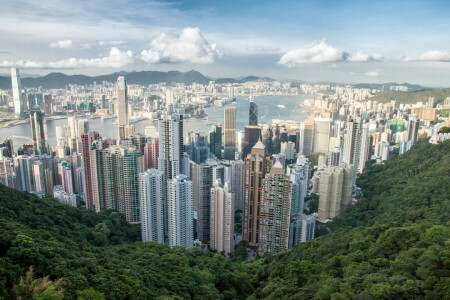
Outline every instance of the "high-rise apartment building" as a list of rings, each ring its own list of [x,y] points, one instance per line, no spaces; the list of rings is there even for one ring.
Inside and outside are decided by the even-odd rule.
[[[231,171],[230,178],[231,190],[234,195],[234,209],[243,211],[244,209],[244,162],[241,160],[230,161]]]
[[[236,108],[232,107],[227,107],[229,108],[225,108],[224,119],[224,159],[229,160],[235,160],[236,144]]]
[[[197,239],[206,243],[210,240],[210,214],[212,178],[212,165],[205,163],[199,164],[193,164],[191,177],[193,182],[193,205],[194,209],[197,213],[197,221],[196,225]]]
[[[24,107],[22,91],[21,82],[20,76],[18,68],[11,68],[12,91],[13,95],[14,110],[16,117],[24,116],[23,115],[24,111]]]
[[[418,137],[419,125],[420,121],[415,117],[410,117],[408,123],[407,131],[408,141],[409,139],[412,143],[413,144],[417,142],[418,141]]]
[[[191,144],[191,160],[198,164],[205,162],[209,157],[210,155],[210,149],[208,146],[207,136],[199,133],[197,133],[192,137]]]
[[[149,169],[143,173],[139,174],[139,188],[140,210],[141,228],[142,242],[154,241],[158,243],[164,243],[164,210],[163,212],[164,202],[163,185],[165,184],[164,177],[162,172],[154,169]]]
[[[314,130],[313,149],[313,153],[324,153],[324,154],[328,153],[330,136],[331,132],[332,119],[330,118],[315,118],[314,121]]]
[[[189,181],[187,176],[183,175],[179,175],[167,181],[167,191],[168,223],[168,243],[170,247],[179,246],[186,248],[193,246],[193,186],[192,181]]]
[[[47,152],[46,138],[47,134],[46,129],[46,124],[44,116],[39,107],[34,107],[30,113],[30,119],[31,127],[33,142],[33,149],[36,155],[42,154]]]
[[[154,169],[158,169],[159,148],[159,139],[157,138],[153,138],[145,144],[144,149],[144,158],[145,170],[153,168]]]
[[[90,132],[88,133],[81,134],[81,150],[84,175],[85,193],[86,209],[90,209],[95,207],[94,204],[93,185],[91,169],[91,147],[93,142],[100,137],[99,132]]]
[[[252,101],[251,103],[250,101],[249,112],[249,126],[258,126],[258,106]]]
[[[261,198],[259,210],[260,218],[258,233],[259,237],[258,246],[258,251],[260,255],[269,254],[275,254],[288,249],[290,213],[291,209],[291,183],[289,179],[285,174],[281,165],[278,161],[272,168],[270,172],[265,175],[262,181]]]
[[[255,144],[251,152],[245,159],[244,197],[243,237],[243,240],[247,242],[252,247],[257,247],[259,239],[258,233],[260,220],[260,208],[262,188],[262,181],[266,173],[269,173],[272,166],[272,162],[271,157],[267,154],[265,145],[260,141]]]
[[[289,234],[289,248],[293,248],[295,246],[308,241],[314,238],[316,217],[312,215],[307,215],[302,213],[294,216],[291,218]]]
[[[79,119],[77,125],[77,131],[78,135],[89,132],[89,121],[86,119]]]
[[[223,252],[227,254],[232,254],[234,250],[234,196],[228,184],[224,186],[217,182],[210,190],[211,196],[210,230],[210,248],[220,253]]]
[[[159,157],[158,166],[161,171],[164,172],[166,179],[171,179],[180,174],[182,167],[182,156],[184,152],[183,129],[183,116],[176,114],[173,114],[165,116],[158,121],[159,127]]]
[[[118,121],[119,139],[124,140],[126,137],[125,126],[129,125],[128,118],[128,105],[127,84],[124,76],[119,76],[117,82],[117,102],[118,112],[117,110],[118,117]]]

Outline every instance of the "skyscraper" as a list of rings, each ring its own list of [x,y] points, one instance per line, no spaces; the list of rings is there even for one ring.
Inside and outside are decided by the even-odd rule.
[[[268,254],[275,254],[288,249],[290,212],[291,208],[291,183],[285,174],[281,164],[278,161],[272,168],[270,172],[265,175],[262,181],[261,198],[259,211],[260,213],[260,219],[258,231],[259,238],[258,245],[258,251],[260,255]]]
[[[79,122],[78,123],[77,130],[78,135],[82,135],[80,134],[85,133],[89,132],[89,123],[87,119],[81,119],[77,121]]]
[[[303,122],[305,123],[301,123],[300,127],[299,148],[299,153],[302,153],[307,156],[311,154],[313,150],[314,128],[314,124],[309,122]]]
[[[331,219],[339,215],[341,210],[341,205],[343,185],[344,173],[342,168],[338,167],[330,167],[323,172],[322,173],[320,179],[319,191],[320,193],[318,213],[318,218],[323,221],[327,219]]]
[[[224,252],[227,254],[232,254],[234,250],[234,195],[231,191],[228,184],[222,185],[217,181],[210,191],[211,195],[210,232],[210,248],[219,252]]]
[[[197,133],[192,137],[191,144],[191,160],[198,164],[204,162],[209,158],[210,154],[210,148],[208,147],[207,136],[199,133]]]
[[[118,121],[119,139],[124,140],[126,137],[125,127],[129,124],[128,121],[128,103],[127,88],[127,84],[125,79],[123,75],[118,77],[117,86],[117,95],[118,99],[117,101],[118,113],[117,111],[118,117]]]
[[[328,118],[315,118],[314,121],[314,130],[313,149],[313,153],[319,153],[317,152],[324,153],[324,154],[328,153],[329,146],[329,142],[331,130],[332,119]]]
[[[249,112],[249,126],[258,126],[258,106],[252,101],[251,103],[250,101]]]
[[[190,182],[185,175],[179,175],[167,181],[168,230],[168,243],[171,248],[177,245],[186,248],[193,246],[193,185],[191,180]]]
[[[53,113],[53,109],[52,96],[51,94],[48,94],[44,95],[44,112],[47,117]]]
[[[260,140],[261,136],[261,131],[260,127],[256,126],[245,126],[245,130],[242,154],[244,158],[250,153],[253,146]]]
[[[231,182],[231,189],[234,195],[234,209],[244,211],[244,162],[241,160],[230,161],[231,169],[230,184]]]
[[[164,243],[164,228],[163,215],[164,217],[163,206],[164,198],[163,191],[164,177],[162,172],[154,169],[148,169],[146,172],[139,174],[139,188],[140,210],[141,228],[142,242],[147,243],[145,242],[154,241],[160,243]]]
[[[219,122],[218,124],[212,126],[212,130],[209,133],[209,139],[210,153],[214,155],[216,158],[221,159],[222,157],[221,150],[222,152],[222,126]]]
[[[160,170],[164,172],[166,179],[171,179],[176,177],[181,171],[181,159],[184,151],[183,132],[183,119],[181,115],[171,114],[164,117],[158,121],[159,127],[159,157],[158,166]]]
[[[416,116],[412,116],[409,118],[407,130],[408,140],[409,140],[413,143],[412,144],[416,143],[418,139],[419,123],[420,123]]]
[[[46,131],[46,125],[44,116],[39,107],[36,106],[31,110],[30,115],[30,119],[31,127],[33,142],[33,148],[36,155],[42,154],[47,152],[46,141],[47,132]]]
[[[302,213],[297,215],[293,216],[291,220],[289,234],[289,248],[293,248],[295,246],[308,241],[314,238],[315,228],[315,224],[316,218],[312,215],[307,215]]]
[[[211,202],[210,195],[211,197],[212,177],[212,165],[205,163],[199,164],[194,164],[192,168],[193,194],[193,206],[195,211],[197,211],[197,224],[196,228],[197,234],[197,239],[206,243],[210,240],[210,208]]]
[[[81,134],[81,148],[83,167],[84,174],[85,194],[86,208],[89,209],[94,208],[94,203],[93,186],[91,168],[91,147],[93,142],[100,137],[99,132],[91,132],[87,133]]]
[[[152,138],[150,141],[145,144],[144,149],[144,158],[145,170],[153,168],[154,169],[158,169],[159,148],[159,139],[157,138]]]
[[[20,77],[19,70],[18,68],[11,68],[12,91],[13,95],[14,111],[17,118],[23,115],[24,111],[23,97],[22,92],[21,81]]]
[[[225,123],[224,136],[224,159],[229,160],[235,160],[236,144],[236,108],[232,107],[228,107],[230,108],[225,108],[224,125]]]
[[[271,157],[267,154],[265,145],[259,140],[252,149],[251,153],[245,158],[245,169],[244,192],[244,206],[243,229],[243,240],[248,242],[249,246],[254,247],[258,247],[258,231],[260,219],[260,204],[262,189],[262,180],[265,176],[266,173],[270,172],[272,164]]]

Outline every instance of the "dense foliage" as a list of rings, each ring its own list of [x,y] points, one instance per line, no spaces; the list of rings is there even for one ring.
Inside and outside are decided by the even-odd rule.
[[[95,213],[62,205],[51,199],[40,199],[32,195],[0,186],[0,287],[6,299],[14,298],[21,277],[33,266],[36,278],[48,277],[53,282],[62,282],[65,298],[98,299],[188,298],[207,299],[261,298],[330,299],[450,299],[450,202],[448,197],[450,190],[450,141],[435,146],[423,141],[414,146],[410,151],[382,165],[370,165],[358,180],[363,192],[363,200],[350,208],[328,226],[332,232],[284,253],[245,263],[245,245],[239,244],[235,258],[229,259],[209,251],[205,252],[195,247],[187,250],[154,243],[141,244],[137,227],[127,225],[121,216],[114,212]]]
[[[425,89],[414,91],[402,92],[404,91],[393,91],[381,93],[376,94],[374,97],[368,98],[368,100],[375,101],[382,103],[387,103],[391,101],[391,100],[395,100],[397,104],[414,104],[421,101],[425,101],[426,98],[431,97],[435,97],[435,104],[439,104],[445,99],[450,96],[450,88],[444,88],[442,89]]]

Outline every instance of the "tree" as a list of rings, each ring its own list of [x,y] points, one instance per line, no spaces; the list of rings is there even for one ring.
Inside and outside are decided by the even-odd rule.
[[[32,299],[64,299],[64,291],[62,288],[62,279],[59,279],[53,282],[54,281],[49,280],[49,276],[34,279],[33,267],[30,267],[26,273],[25,277],[21,277],[19,283],[12,288],[12,296],[19,300]]]

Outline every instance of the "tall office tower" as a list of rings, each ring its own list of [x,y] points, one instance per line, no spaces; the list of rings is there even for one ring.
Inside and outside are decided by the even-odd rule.
[[[145,170],[153,168],[154,169],[158,169],[159,148],[159,139],[157,138],[153,138],[145,144],[144,149],[144,160]]]
[[[318,153],[318,152],[326,154],[328,152],[329,146],[329,139],[330,139],[332,119],[328,118],[315,118],[314,121],[314,130],[313,149],[313,153]]]
[[[274,154],[272,155],[273,161],[272,165],[273,165],[277,162],[281,162],[279,163],[283,166],[283,170],[285,168],[286,164],[286,155],[282,153],[278,153],[280,154]]]
[[[2,157],[4,158],[0,158],[0,183],[4,185],[9,187],[16,188],[17,190],[16,179],[16,174],[14,168],[14,162],[12,158],[6,157]]]
[[[12,91],[13,95],[14,111],[17,118],[23,115],[24,111],[23,97],[22,92],[21,81],[20,77],[19,70],[18,68],[11,68]]]
[[[289,248],[293,248],[295,246],[313,239],[315,231],[315,224],[316,218],[312,215],[307,215],[302,213],[295,216],[291,219],[289,234]]]
[[[163,209],[164,196],[163,193],[164,177],[162,172],[154,169],[148,169],[147,171],[139,174],[139,192],[140,212],[141,228],[142,242],[146,243],[147,242],[154,241],[158,243],[164,243],[164,225],[163,218],[164,214]]]
[[[27,106],[27,111],[29,112],[36,106],[37,106],[35,97],[36,98],[34,93],[29,93],[25,95],[27,100],[26,102]]]
[[[347,163],[357,165],[359,159],[360,139],[360,122],[349,119],[346,125],[346,132],[344,136],[344,146],[343,161]]]
[[[307,195],[308,187],[308,179],[310,167],[306,161],[298,160],[296,164],[292,164],[288,165],[287,170],[288,175],[292,185],[292,189],[291,214],[298,214],[303,213],[304,205],[304,199]]]
[[[224,119],[224,160],[235,160],[236,144],[236,108],[231,107],[229,108],[225,108]]]
[[[354,167],[353,165],[342,162],[338,165],[343,169],[343,184],[341,200],[341,207],[340,211],[342,212],[351,206],[352,200],[353,183]]]
[[[106,95],[102,94],[101,96],[100,103],[102,109],[106,109],[108,108],[106,104]]]
[[[244,162],[241,160],[235,160],[230,162],[231,170],[230,178],[231,190],[234,195],[234,206],[235,210],[239,210],[244,211]]]
[[[30,115],[30,119],[31,127],[33,142],[33,149],[36,155],[42,154],[47,152],[46,141],[47,132],[46,131],[46,124],[44,116],[41,111],[39,107],[36,107],[31,110]]]
[[[187,176],[183,175],[179,175],[174,178],[168,180],[167,183],[168,229],[168,243],[171,248],[177,245],[186,248],[193,246],[193,185],[192,181],[189,181]]]
[[[194,164],[192,169],[193,193],[193,207],[196,212],[197,210],[197,227],[196,225],[197,239],[198,239],[206,243],[210,240],[210,201],[212,182],[212,165],[205,163],[199,164]]]
[[[193,137],[191,141],[191,160],[198,164],[202,163],[209,159],[210,153],[210,148],[208,147],[207,136],[202,134],[196,133]]]
[[[249,246],[254,247],[258,247],[258,231],[260,219],[259,213],[260,211],[260,204],[262,189],[262,181],[266,173],[269,173],[272,166],[272,162],[271,157],[267,154],[265,145],[260,140],[252,149],[251,153],[245,158],[245,169],[244,192],[244,205],[243,240],[248,242]]]
[[[341,210],[341,204],[343,187],[344,173],[343,168],[337,167],[330,167],[321,173],[319,188],[320,196],[319,201],[318,218],[323,221],[327,219],[331,219],[339,215]]]
[[[117,105],[118,109],[117,113],[118,117],[118,121],[119,139],[126,139],[125,126],[129,125],[128,120],[128,103],[127,88],[127,84],[124,76],[119,76],[117,82],[117,98],[118,96]]]
[[[340,162],[341,164],[342,156],[342,148],[341,148],[333,147],[335,148],[331,148],[329,153],[328,166],[339,166]]]
[[[415,117],[410,117],[408,123],[407,132],[408,140],[409,140],[414,144],[418,141],[418,137],[419,125],[420,121]]]
[[[262,182],[260,209],[260,219],[258,232],[259,240],[258,251],[260,255],[269,254],[275,254],[288,249],[290,213],[291,209],[291,183],[289,179],[285,174],[281,165],[278,161],[272,168],[270,172],[266,174]]]
[[[161,171],[163,171],[166,179],[171,179],[176,177],[181,171],[181,160],[184,152],[183,129],[183,116],[176,114],[171,114],[164,117],[158,121],[159,127],[159,155],[158,166]]]
[[[227,254],[232,254],[234,251],[234,214],[235,210],[234,205],[234,196],[228,184],[224,186],[217,182],[210,190],[211,196],[210,232],[210,248],[220,253],[223,252]]]
[[[89,123],[87,119],[81,119],[77,121],[79,122],[78,123],[77,130],[78,135],[81,135],[83,133],[88,133],[89,131]]]
[[[270,154],[279,153],[280,153],[281,147],[281,141],[280,137],[281,131],[280,127],[278,123],[274,123],[270,128],[271,142],[270,141],[271,147],[272,148],[267,148],[267,150]]]
[[[250,101],[249,112],[249,126],[258,126],[258,106],[252,101],[251,103]]]
[[[92,191],[94,207],[96,212],[107,209],[116,209],[116,204],[115,200],[117,196],[115,192],[119,187],[114,185],[114,175],[118,170],[113,168],[113,159],[111,153],[104,146],[101,140],[99,139],[92,142],[90,153],[90,164],[92,187]]]
[[[244,141],[243,140],[242,150],[242,154],[244,158],[250,153],[252,148],[260,139],[261,135],[261,131],[260,127],[256,126],[245,126]]]
[[[212,128],[210,132],[209,133],[209,138],[210,154],[213,154],[216,158],[221,159],[222,157],[221,148],[222,150],[222,126],[219,122],[218,124],[212,126]]]
[[[302,153],[307,156],[313,153],[314,128],[314,124],[311,122],[303,122],[305,123],[301,123],[300,127],[299,148],[299,153]]]
[[[360,144],[360,156],[358,160],[357,171],[357,172],[362,173],[363,170],[367,161],[370,157],[371,148],[370,141],[369,127],[369,123],[363,123],[361,127]]]
[[[94,203],[93,186],[91,170],[91,157],[90,152],[93,141],[100,138],[99,132],[90,132],[88,133],[81,134],[81,150],[83,167],[84,173],[85,195],[86,208],[89,209],[94,208]]]
[[[294,143],[290,141],[288,142],[282,142],[281,145],[281,153],[284,154],[286,159],[290,161],[295,159],[295,143]]]
[[[68,122],[69,132],[71,137],[77,137],[79,136],[77,132],[77,122],[75,117],[69,117],[67,118]]]
[[[140,151],[134,148],[128,148],[121,146],[112,146],[108,148],[113,157],[112,158],[115,193],[116,197],[116,209],[121,213],[125,215],[127,222],[132,224],[136,224],[140,222],[139,206],[139,183],[138,174],[144,172],[144,161]]]

